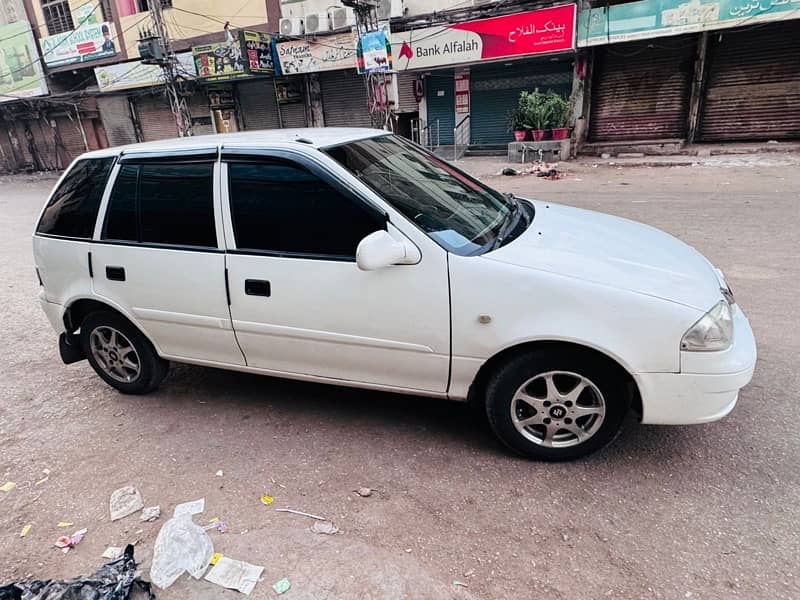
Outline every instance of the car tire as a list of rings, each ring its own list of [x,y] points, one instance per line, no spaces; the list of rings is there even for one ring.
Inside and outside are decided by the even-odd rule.
[[[610,443],[618,434],[631,402],[631,397],[620,367],[611,361],[599,358],[589,353],[544,348],[515,355],[497,368],[488,381],[486,396],[486,412],[492,430],[506,446],[515,452],[529,458],[547,461],[560,461],[571,460],[591,453]]]
[[[124,394],[145,394],[156,389],[167,374],[169,367],[169,362],[159,357],[152,344],[140,331],[121,315],[108,311],[97,311],[86,316],[80,327],[80,342],[87,358],[94,370],[104,381]]]

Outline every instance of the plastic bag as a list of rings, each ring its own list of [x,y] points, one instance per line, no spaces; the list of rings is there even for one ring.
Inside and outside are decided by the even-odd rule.
[[[201,578],[209,564],[213,555],[213,546],[211,540],[202,528],[193,522],[190,514],[182,514],[168,520],[162,527],[155,542],[152,565],[150,571],[151,582],[160,588],[165,589],[174,583],[183,572],[187,571],[192,576],[197,579]]]

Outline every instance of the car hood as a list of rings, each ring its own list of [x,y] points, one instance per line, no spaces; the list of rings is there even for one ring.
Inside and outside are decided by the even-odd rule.
[[[692,247],[670,235],[652,227],[626,219],[552,203],[534,202],[536,210],[535,217],[529,228],[520,236],[502,247],[483,255],[487,259],[589,281],[663,299],[706,311],[721,299],[720,281],[711,263]]]

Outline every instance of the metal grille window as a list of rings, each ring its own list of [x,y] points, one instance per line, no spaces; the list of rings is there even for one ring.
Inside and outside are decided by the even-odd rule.
[[[111,22],[113,19],[113,17],[111,9],[110,0],[100,0],[100,7],[102,15],[103,22]]]
[[[44,15],[45,21],[49,35],[52,35],[73,30],[74,26],[68,0],[42,0],[41,4]]]

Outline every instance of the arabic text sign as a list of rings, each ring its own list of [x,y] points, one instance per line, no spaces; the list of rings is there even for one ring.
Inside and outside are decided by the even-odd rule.
[[[45,78],[37,54],[36,47],[30,24],[25,21],[18,21],[11,24],[0,26],[0,102],[11,101],[17,98],[25,98],[35,96],[46,95],[48,91]]]
[[[587,46],[728,28],[748,24],[796,18],[800,18],[800,0],[641,0],[636,2],[582,11],[579,18],[578,31],[578,46]]]
[[[392,34],[392,49],[395,56],[394,70],[417,69],[495,59],[516,57],[574,50],[576,5],[571,4],[508,15]]]
[[[221,81],[250,76],[245,67],[245,60],[242,54],[241,46],[238,41],[230,41],[197,46],[192,48],[196,70],[200,78],[212,81]]]
[[[324,37],[323,42],[319,43],[312,40],[295,40],[276,44],[278,58],[283,75],[331,70],[351,69],[356,67],[356,39],[353,33],[342,34]]]
[[[140,61],[125,63],[120,63],[98,67],[94,69],[100,92],[104,93],[164,84],[163,72],[160,66],[144,64]],[[196,76],[195,64],[191,52],[184,52],[176,55],[182,76]]]
[[[113,37],[115,37],[115,29],[113,23],[97,23],[93,24],[85,24],[76,29],[40,39],[43,57],[47,66],[51,67],[91,61],[115,55],[117,51]]]
[[[247,62],[247,69],[250,73],[259,74],[271,74],[275,71],[272,47],[272,37],[268,34],[252,31],[241,31],[241,38],[242,46]]]

